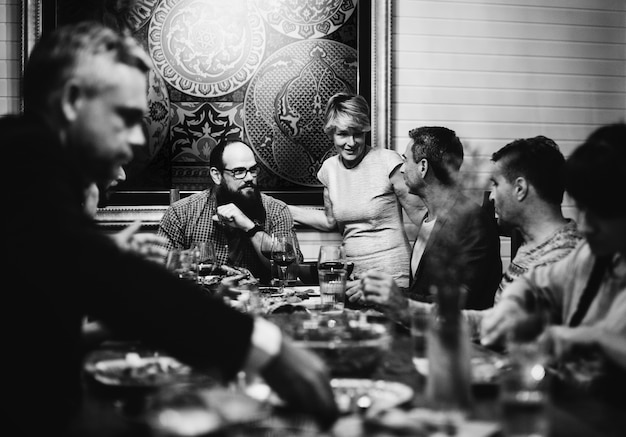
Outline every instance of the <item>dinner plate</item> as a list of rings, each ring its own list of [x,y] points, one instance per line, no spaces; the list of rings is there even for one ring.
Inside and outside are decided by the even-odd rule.
[[[508,367],[508,363],[506,359],[502,357],[493,355],[479,355],[471,357],[472,384],[493,384],[497,383],[502,372]],[[428,361],[425,359],[417,361],[413,360],[417,371],[424,376],[428,376]]]
[[[96,381],[106,386],[121,387],[156,387],[172,381],[183,376],[188,376],[191,372],[191,368],[168,356],[162,356],[142,357],[138,354],[129,353],[126,357],[99,360],[86,365],[85,370]]]
[[[384,409],[399,406],[411,400],[414,395],[413,389],[407,385],[399,382],[379,380],[348,378],[335,378],[330,381],[340,413],[345,414],[355,411],[356,403],[365,394],[371,402],[370,409]],[[266,383],[261,380],[257,380],[247,385],[245,391],[247,395],[257,400],[276,406],[281,406],[285,403],[276,395]]]
[[[407,385],[399,382],[379,380],[348,378],[336,378],[331,380],[331,386],[333,390],[338,407],[341,413],[347,413],[354,412],[358,407],[359,400],[366,396],[369,408],[373,410],[382,410],[395,407],[403,404],[411,400],[414,395],[413,389]]]

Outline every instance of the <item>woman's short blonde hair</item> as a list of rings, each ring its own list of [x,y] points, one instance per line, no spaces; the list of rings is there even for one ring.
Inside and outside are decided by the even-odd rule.
[[[325,121],[324,132],[331,138],[337,130],[351,130],[363,132],[367,132],[371,131],[371,126],[369,114],[369,106],[364,97],[356,94],[340,92],[334,95],[328,101],[325,112]]]

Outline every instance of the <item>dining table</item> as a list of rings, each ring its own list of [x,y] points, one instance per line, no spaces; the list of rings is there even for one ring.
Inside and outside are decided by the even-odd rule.
[[[614,404],[603,398],[579,391],[556,379],[550,383],[550,399],[547,409],[550,437],[614,437],[626,435],[626,410],[623,405]],[[400,435],[413,435],[390,429],[369,427],[366,408],[344,412],[330,430],[320,431],[312,419],[282,406],[270,405],[270,415],[248,427],[237,427],[230,430],[208,435],[241,436],[265,436],[376,437]],[[412,360],[413,346],[409,328],[386,319],[391,339],[388,349],[374,370],[366,378],[372,381],[399,385],[410,388],[410,396],[393,406],[394,410],[408,412],[418,409],[428,411],[432,408],[425,393],[428,376],[418,372]],[[447,434],[432,434],[432,436],[453,435],[460,437],[477,437],[504,436],[502,429],[502,409],[499,395],[500,388],[497,380],[491,384],[472,384],[472,404],[457,428]],[[84,385],[85,399],[95,405],[111,407],[113,411],[125,420],[136,421],[141,417],[142,403],[133,405],[119,396],[108,396],[87,378]],[[224,382],[209,373],[202,375],[203,370],[195,373],[197,379],[188,379],[187,383],[195,381],[206,387],[208,381],[218,381],[216,385],[225,390],[254,398],[252,391],[247,391],[245,375],[235,381]],[[297,285],[288,287],[302,295],[308,295],[303,299],[290,301],[288,305],[301,306],[309,313],[314,313],[319,307],[319,287],[315,285]],[[120,347],[127,347],[124,342],[109,341],[102,344],[89,355],[92,359]],[[486,348],[476,343],[471,343],[471,355],[475,357],[501,353]],[[376,321],[384,320],[384,315],[369,308],[346,308],[347,312],[362,313],[369,317],[375,315]],[[158,434],[147,432],[146,436],[172,436],[175,434]],[[257,307],[255,311],[258,316],[263,316]],[[142,347],[134,343],[133,348]],[[262,401],[267,402],[267,395]]]

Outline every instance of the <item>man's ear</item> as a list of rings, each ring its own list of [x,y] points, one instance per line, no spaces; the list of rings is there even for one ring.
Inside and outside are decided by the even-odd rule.
[[[427,159],[423,158],[422,158],[418,164],[418,168],[420,171],[422,175],[422,178],[424,178],[428,172],[429,168],[429,163]]]
[[[524,200],[527,196],[529,192],[529,188],[528,181],[523,177],[517,177],[514,182],[514,189],[515,195],[517,200],[520,201]]]
[[[210,175],[215,185],[220,185],[222,179],[222,175],[219,170],[215,167],[210,167]]]
[[[73,121],[77,118],[83,101],[83,92],[81,86],[75,81],[71,80],[66,83],[61,92],[60,101],[61,109],[66,120]]]

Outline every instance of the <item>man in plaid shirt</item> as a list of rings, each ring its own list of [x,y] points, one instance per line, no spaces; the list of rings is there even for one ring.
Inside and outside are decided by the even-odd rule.
[[[269,260],[262,255],[261,250],[264,234],[293,234],[298,255],[298,263],[302,262],[302,256],[294,228],[294,221],[286,204],[260,192],[257,185],[258,165],[250,145],[238,140],[221,143],[212,151],[209,164],[211,177],[214,183],[210,188],[175,202],[167,210],[161,220],[158,233],[168,239],[167,249],[186,249],[197,243],[209,241],[213,243],[216,256],[216,263],[249,269],[253,275],[265,283],[269,283],[271,276]]]

